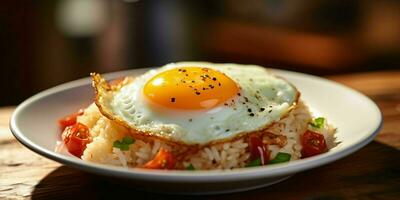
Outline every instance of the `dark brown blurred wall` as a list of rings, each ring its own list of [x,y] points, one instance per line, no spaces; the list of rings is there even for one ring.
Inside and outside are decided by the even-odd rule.
[[[88,76],[90,72],[95,71],[103,73],[131,68],[160,66],[166,63],[185,60],[202,60],[214,62],[232,62],[254,64],[321,75],[388,69],[399,69],[400,59],[400,1],[388,0],[377,1],[341,0],[322,1],[312,0],[291,1],[257,0],[242,1],[234,0],[212,1],[156,0],[136,1],[122,0],[118,1],[96,0],[5,0],[0,7],[0,36],[1,54],[0,83],[2,87],[0,94],[0,106],[17,104],[35,93],[64,82]],[[100,22],[97,29],[89,34],[78,34],[80,26],[91,21],[95,24]]]
[[[0,77],[0,82],[3,87],[3,92],[0,93],[0,106],[5,105],[13,105],[17,104],[35,93],[56,85],[79,78],[88,76],[89,72],[96,71],[100,72],[118,70],[117,67],[108,69],[104,65],[110,65],[123,66],[126,64],[118,57],[119,61],[115,61],[115,57],[111,53],[122,53],[115,48],[115,39],[120,40],[124,38],[120,35],[122,27],[111,18],[109,25],[114,27],[96,36],[100,39],[92,37],[71,37],[62,33],[57,25],[56,17],[57,7],[60,1],[44,0],[46,1],[16,1],[6,0],[0,8],[0,34],[2,62]],[[119,69],[124,69],[127,67],[120,67]],[[122,46],[121,41],[118,46]]]
[[[0,42],[1,46],[0,50],[1,60],[0,85],[1,85],[0,101],[0,105],[7,105],[22,101],[33,89],[31,71],[29,67],[34,56],[30,54],[33,47],[31,43],[32,39],[31,35],[29,34],[32,30],[31,24],[26,21],[28,19],[32,19],[33,15],[32,11],[27,9],[27,7],[33,7],[32,2],[7,1],[3,1],[0,7]]]

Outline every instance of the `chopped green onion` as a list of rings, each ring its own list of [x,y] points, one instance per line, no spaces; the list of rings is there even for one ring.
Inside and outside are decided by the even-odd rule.
[[[248,163],[247,163],[246,167],[250,167],[261,166],[261,159],[259,158],[254,160],[253,160]]]
[[[116,140],[113,144],[113,147],[120,148],[121,148],[121,142],[117,140],[117,142]]]
[[[118,140],[113,143],[113,147],[121,149],[122,148],[124,148],[121,146],[125,145],[120,141]]]
[[[116,140],[113,144],[113,147],[120,148],[121,146],[121,142],[117,140],[117,142]]]
[[[125,137],[121,139],[123,140],[118,140],[114,141],[113,146],[113,147],[118,148],[123,151],[125,151],[129,150],[129,145],[134,143],[135,140],[132,137],[126,136]]]
[[[269,164],[273,164],[286,162],[290,160],[291,156],[291,155],[287,153],[279,152],[274,159],[270,160],[269,163]]]
[[[186,170],[195,170],[194,166],[191,164],[187,167],[186,166]]]
[[[323,127],[325,119],[322,117],[317,117],[319,118],[315,118],[310,124],[312,127],[317,128],[319,129]]]
[[[129,145],[129,144],[133,144],[135,140],[131,137],[129,136],[125,136],[122,140],[122,142]]]
[[[121,150],[124,151],[128,151],[129,149],[129,145],[127,144],[122,144],[120,147]]]

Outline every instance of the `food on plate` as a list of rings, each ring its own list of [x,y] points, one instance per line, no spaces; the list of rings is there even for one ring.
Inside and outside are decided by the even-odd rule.
[[[86,161],[133,168],[195,170],[230,169],[275,164],[317,155],[327,151],[335,146],[334,129],[323,117],[314,117],[300,98],[300,93],[295,86],[284,79],[273,74],[266,69],[255,65],[221,64],[198,62],[180,62],[168,64],[157,69],[153,69],[138,77],[126,77],[117,81],[107,82],[100,74],[92,73],[93,85],[96,95],[94,103],[86,108],[59,121],[62,132],[63,145],[70,153]]]

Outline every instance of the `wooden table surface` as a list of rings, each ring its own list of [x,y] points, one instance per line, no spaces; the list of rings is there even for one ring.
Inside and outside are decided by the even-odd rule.
[[[158,194],[140,191],[132,188],[111,183],[97,176],[67,167],[36,154],[19,144],[10,133],[8,126],[9,117],[13,111],[14,107],[0,108],[0,199],[71,199],[75,198],[98,199],[122,199],[128,197],[138,199],[253,199],[346,199],[400,199],[400,71],[374,72],[327,77],[349,86],[365,94],[375,101],[383,112],[384,120],[383,128],[375,140],[359,151],[345,158],[324,166],[297,174],[287,180],[269,187],[245,192],[222,195],[208,196],[185,196]]]

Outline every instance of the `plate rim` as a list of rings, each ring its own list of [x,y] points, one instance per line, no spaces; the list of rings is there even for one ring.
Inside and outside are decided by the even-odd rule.
[[[234,181],[273,177],[292,174],[318,167],[342,158],[360,149],[373,140],[382,128],[383,122],[382,113],[377,105],[370,98],[355,90],[344,85],[325,78],[303,73],[271,68],[266,68],[274,73],[278,73],[289,74],[297,76],[307,77],[332,84],[348,90],[367,101],[377,112],[379,121],[373,131],[365,136],[358,142],[333,153],[329,152],[308,158],[292,161],[288,163],[274,165],[266,167],[265,166],[248,168],[243,168],[232,170],[200,170],[195,173],[186,171],[178,170],[167,171],[163,170],[127,169],[120,167],[94,163],[85,161],[55,152],[46,149],[35,143],[25,136],[21,130],[17,127],[17,118],[29,105],[47,96],[67,89],[71,89],[85,85],[90,83],[90,77],[83,78],[61,84],[38,93],[27,99],[17,106],[10,119],[10,129],[15,138],[26,147],[32,151],[40,155],[65,165],[91,173],[102,175],[124,178],[147,181],[170,182],[189,182],[193,183],[202,182],[217,182]],[[103,75],[108,79],[117,78],[129,73],[138,75],[152,68],[140,68],[107,73]]]

